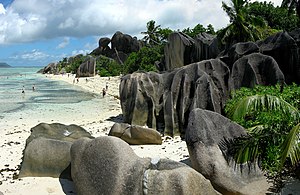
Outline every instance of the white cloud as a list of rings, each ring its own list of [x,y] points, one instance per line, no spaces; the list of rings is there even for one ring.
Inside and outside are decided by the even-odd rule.
[[[38,50],[34,49],[34,50],[15,55],[16,56],[11,57],[11,59],[16,60],[21,60],[32,61],[36,61],[45,59],[49,57],[49,55]]]
[[[69,37],[65,37],[63,41],[64,42],[62,42],[55,48],[60,49],[65,48],[68,44],[69,46],[70,40],[70,38]]]
[[[7,13],[6,12],[5,8],[4,8],[3,4],[0,3],[0,15],[3,14]]]
[[[212,24],[216,29],[220,29],[228,24],[228,18],[225,12],[221,9],[222,0],[127,0],[91,0],[87,1],[77,0],[49,0],[45,1],[31,0],[14,0],[10,6],[5,9],[0,3],[0,44],[4,44],[25,42],[29,42],[59,37],[75,37],[96,36],[111,35],[118,31],[130,34],[136,36],[140,34],[140,32],[145,30],[147,21],[154,20],[164,28],[168,27],[175,30],[194,26],[199,23],[205,26]],[[280,5],[282,0],[273,0],[274,5]],[[228,2],[229,0],[222,1]]]
[[[74,56],[80,54],[84,54],[85,55],[91,52],[91,50],[74,50],[71,52],[71,56]]]
[[[200,1],[192,0],[114,0],[91,0],[87,1],[77,0],[49,0],[45,1],[29,0],[15,0],[7,9],[5,14],[0,14],[0,44],[27,42],[58,37],[76,37],[113,35],[117,30],[134,35],[137,35],[146,28],[146,23],[150,20],[154,20],[163,27],[168,27],[175,30],[190,27],[194,27],[198,22],[206,26],[210,23],[217,29],[226,26],[228,19],[221,7],[222,0],[204,0]]]

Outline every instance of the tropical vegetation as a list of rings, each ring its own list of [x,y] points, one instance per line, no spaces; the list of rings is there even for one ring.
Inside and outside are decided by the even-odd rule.
[[[226,116],[248,129],[248,135],[244,137],[235,140],[231,143],[233,147],[231,153],[234,156],[238,163],[253,162],[260,160],[262,168],[267,171],[271,175],[276,176],[276,174],[280,174],[283,168],[291,170],[299,165],[300,159],[300,88],[295,84],[283,87],[278,85],[274,86],[257,86],[252,89],[246,88],[242,88],[234,92],[231,99],[226,103],[225,110]]]
[[[296,11],[298,17],[300,17],[300,1],[298,0],[283,0],[282,3],[281,7],[286,8],[288,8],[289,12],[290,13],[294,13],[292,12]]]

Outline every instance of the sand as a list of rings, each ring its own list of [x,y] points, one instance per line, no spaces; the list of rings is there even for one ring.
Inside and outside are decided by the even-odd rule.
[[[120,77],[99,77],[99,76],[84,78],[80,78],[78,84],[74,79],[74,75],[47,75],[48,79],[65,81],[71,85],[75,85],[79,89],[93,93],[95,97],[93,100],[72,104],[62,104],[58,106],[43,106],[36,109],[29,110],[25,112],[21,111],[9,114],[0,120],[0,147],[1,151],[0,160],[0,194],[7,194],[22,195],[26,194],[37,195],[49,194],[53,195],[68,194],[76,194],[72,181],[57,178],[45,177],[35,177],[17,178],[19,166],[21,164],[22,152],[25,146],[26,140],[30,134],[30,129],[41,122],[50,123],[76,124],[86,129],[93,137],[107,136],[112,125],[116,122],[122,122],[122,113],[119,100],[119,89]],[[141,145],[131,146],[137,155],[141,157],[149,157],[153,158],[160,157],[188,163],[188,152],[185,142],[178,137],[171,138],[173,137],[163,137],[163,145]],[[108,85],[107,94],[103,98],[102,89]]]

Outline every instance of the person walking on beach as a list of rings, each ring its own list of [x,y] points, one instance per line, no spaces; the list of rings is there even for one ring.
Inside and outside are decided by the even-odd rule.
[[[104,87],[102,91],[103,99],[106,94],[106,91]]]
[[[22,90],[21,94],[22,93],[24,96],[25,94],[25,87],[23,85]]]
[[[106,92],[108,89],[108,83],[106,81]]]

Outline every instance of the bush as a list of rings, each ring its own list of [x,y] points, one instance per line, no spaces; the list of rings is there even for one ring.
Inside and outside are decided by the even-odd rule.
[[[159,45],[157,46],[145,46],[138,51],[139,52],[135,52],[131,53],[127,59],[124,64],[124,72],[125,74],[132,73],[139,70],[148,72],[149,71],[157,71],[155,64],[156,61],[160,61],[163,51],[163,47]]]
[[[98,56],[96,60],[96,70],[100,76],[104,77],[107,76],[118,76],[122,72],[123,66],[115,61],[115,60],[109,58],[104,56]]]
[[[245,117],[239,119],[235,121],[247,129],[248,129],[249,136],[246,141],[252,141],[252,144],[257,146],[258,155],[261,161],[261,165],[263,169],[274,175],[279,173],[281,164],[280,158],[283,152],[281,147],[286,137],[294,126],[298,124],[300,121],[291,116],[291,114],[278,110],[271,110],[266,107],[263,109],[254,109],[247,113]],[[257,86],[252,89],[246,88],[242,88],[234,92],[231,99],[226,102],[225,109],[225,115],[229,118],[233,119],[232,112],[241,101],[243,98],[258,95],[266,95],[275,96],[288,103],[300,111],[300,88],[295,84],[291,85],[285,86],[281,94],[279,85],[273,86]],[[240,144],[241,145],[245,145],[245,139]]]

